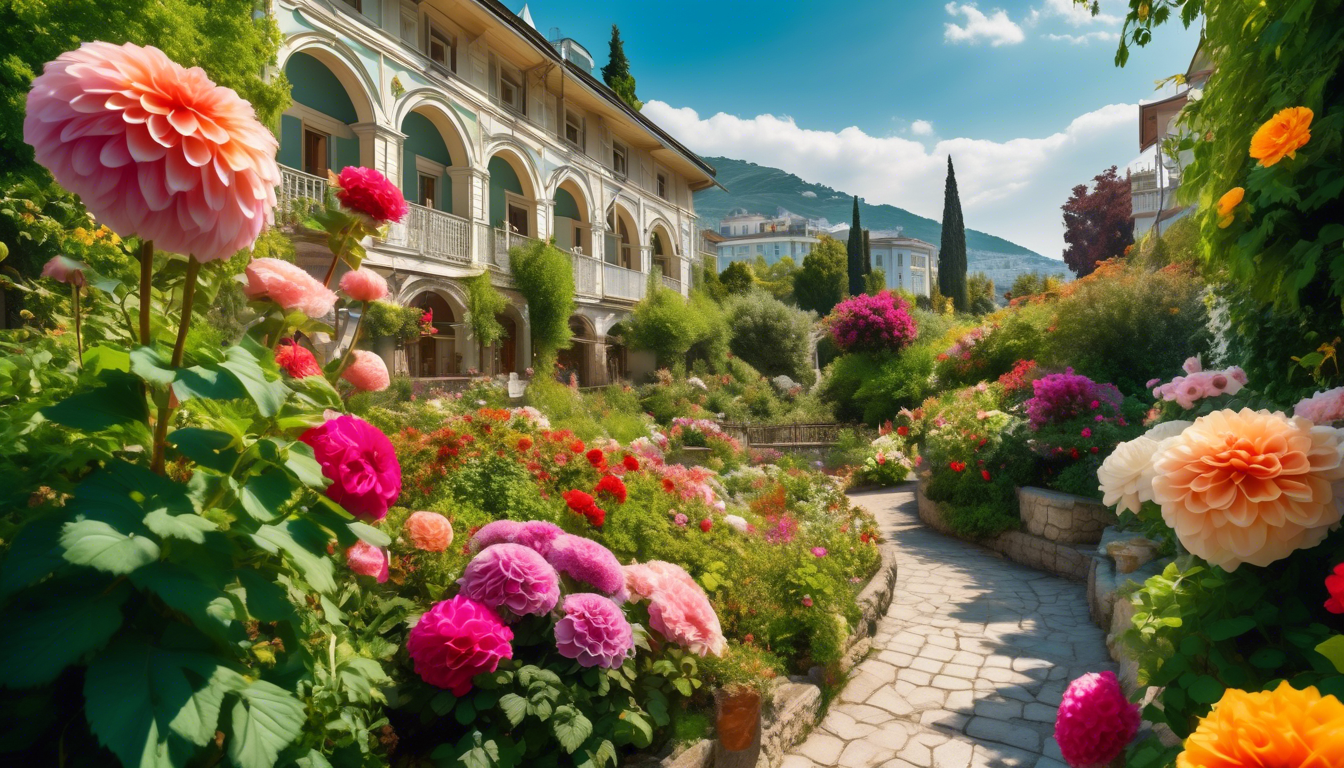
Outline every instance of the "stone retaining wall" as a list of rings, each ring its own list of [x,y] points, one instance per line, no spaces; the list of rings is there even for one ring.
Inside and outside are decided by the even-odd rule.
[[[1092,499],[1042,488],[1026,487],[1018,489],[1018,495],[1020,515],[1027,533],[1055,542],[1066,544],[1095,544],[1100,541],[1103,531],[1116,523],[1116,515],[1107,507]]]

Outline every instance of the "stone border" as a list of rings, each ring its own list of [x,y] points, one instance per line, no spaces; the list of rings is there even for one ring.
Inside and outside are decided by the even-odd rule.
[[[990,539],[970,540],[974,543],[999,553],[1014,561],[1033,568],[1078,581],[1087,581],[1096,546],[1082,546],[1060,543],[1021,531],[1008,531]],[[925,524],[946,535],[965,540],[956,534],[945,521],[941,504],[928,499],[925,493],[926,480],[917,482],[918,515]]]
[[[761,749],[755,768],[777,768],[790,748],[799,743],[820,720],[822,712],[822,693],[823,667],[813,667],[806,677],[791,677],[776,684],[772,690],[772,700],[767,710],[763,706]],[[867,655],[878,624],[892,603],[897,579],[896,546],[890,542],[879,545],[880,563],[877,572],[856,598],[861,614],[857,625],[847,641],[845,655],[840,664],[842,674],[846,673]],[[714,768],[717,740],[706,738],[678,753],[664,757],[655,763],[663,768]]]
[[[1017,491],[1020,518],[1027,533],[1063,544],[1097,544],[1108,527],[1116,524],[1116,513],[1096,500],[1039,487],[1020,487]]]

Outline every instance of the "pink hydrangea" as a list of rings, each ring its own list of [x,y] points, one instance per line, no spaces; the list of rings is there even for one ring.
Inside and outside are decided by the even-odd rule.
[[[611,551],[597,542],[578,536],[563,534],[553,540],[551,550],[545,559],[559,571],[579,582],[587,584],[608,595],[618,596],[623,602],[626,596],[624,588],[625,578],[619,561]]]
[[[1137,734],[1140,722],[1139,707],[1127,699],[1114,673],[1108,671],[1101,673],[1089,673],[1074,680],[1066,690],[1058,710],[1055,731],[1055,738],[1066,761],[1072,768],[1090,768],[1107,765],[1121,753]]]
[[[727,645],[717,616],[704,591],[696,583],[681,578],[670,577],[659,579],[650,600],[649,611],[651,627],[665,638],[701,656],[710,655],[721,656],[726,650]]]
[[[566,597],[563,604],[563,616],[556,624],[554,630],[558,652],[564,657],[576,660],[583,667],[599,666],[610,669],[619,668],[631,654],[634,647],[632,628],[619,606],[610,599],[593,593],[576,593]]]
[[[903,299],[886,290],[874,296],[863,294],[847,299],[836,306],[827,322],[833,341],[843,351],[875,351],[898,350],[908,345],[916,337],[916,325],[909,312],[909,306]]]
[[[478,674],[495,671],[501,659],[511,659],[513,633],[490,608],[461,594],[433,606],[410,631],[407,641],[407,650],[416,672],[426,683],[449,690],[455,696],[463,696],[471,690],[473,677]]]
[[[1327,425],[1340,420],[1344,420],[1344,387],[1319,392],[1302,400],[1294,406],[1294,415],[1309,420],[1318,425]]]
[[[335,186],[335,195],[341,205],[351,211],[362,215],[377,225],[401,221],[409,211],[409,207],[401,191],[381,173],[372,168],[347,166],[340,173]]]
[[[380,521],[400,494],[402,479],[401,469],[391,442],[382,432],[369,423],[350,415],[340,415],[304,432],[299,439],[313,448],[314,456],[322,468],[324,476],[332,481],[326,488],[326,495],[357,517]]]
[[[386,280],[373,270],[366,267],[350,271],[343,275],[339,283],[339,288],[351,298],[357,301],[366,302],[378,301],[388,296],[388,286]]]
[[[353,546],[347,549],[346,554],[347,566],[356,574],[375,577],[378,583],[383,583],[387,581],[390,573],[388,558],[385,551],[361,540],[356,542]]]
[[[248,281],[243,292],[251,300],[269,299],[279,305],[287,312],[297,310],[312,318],[320,318],[331,312],[337,299],[337,295],[296,264],[273,258],[258,258],[251,261],[244,270]]]
[[[550,612],[559,601],[559,582],[555,569],[537,552],[521,545],[505,542],[488,547],[469,562],[458,582],[461,588],[461,594],[492,608],[508,611],[503,615],[513,618],[529,615],[543,615]]]
[[[390,375],[383,358],[374,352],[363,350],[353,350],[352,355],[353,359],[342,373],[342,377],[356,388],[362,391],[375,392],[385,390],[390,384]]]

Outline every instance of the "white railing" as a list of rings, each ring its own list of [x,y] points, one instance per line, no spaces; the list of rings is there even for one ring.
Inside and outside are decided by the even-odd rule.
[[[513,248],[526,246],[540,241],[534,238],[500,229],[493,229],[494,244],[491,254],[491,264],[506,272],[510,270],[510,260],[509,251]]]
[[[571,253],[575,289],[576,293],[583,296],[598,297],[602,296],[602,277],[603,265],[599,260],[579,253]]]
[[[1176,187],[1166,189],[1164,194],[1162,190],[1152,190],[1132,193],[1132,214],[1137,215],[1157,213],[1160,205],[1170,210],[1178,206],[1175,201],[1176,193]]]
[[[413,250],[427,257],[466,264],[472,262],[471,235],[470,222],[457,216],[415,204],[409,204],[409,212],[403,223],[391,225],[385,242]]]
[[[638,301],[644,298],[645,294],[647,277],[644,273],[610,264],[603,264],[603,295],[608,298],[613,298],[632,301]]]
[[[660,275],[662,284],[667,288],[672,290],[677,293],[682,293],[682,286],[681,281],[664,275]]]
[[[281,183],[277,194],[279,207],[282,212],[290,211],[295,200],[310,200],[319,204],[323,203],[328,182],[323,178],[281,165],[279,166],[281,173]]]

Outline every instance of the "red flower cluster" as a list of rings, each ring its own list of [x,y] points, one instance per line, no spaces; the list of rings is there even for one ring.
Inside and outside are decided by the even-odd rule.
[[[586,493],[575,489],[563,492],[562,496],[570,510],[585,517],[594,527],[601,528],[605,521],[605,511],[598,507],[593,497]]]
[[[909,427],[904,425],[896,428],[897,435],[904,437],[909,435]]]
[[[601,471],[605,471],[607,464],[606,456],[602,450],[597,448],[587,450],[586,457],[591,466]]]
[[[275,361],[284,371],[294,378],[322,375],[322,371],[311,351],[285,338],[275,350]]]
[[[712,522],[709,518],[701,519],[699,526],[702,531],[706,533],[710,531],[712,527]]]
[[[637,471],[640,467],[638,459],[632,455],[626,454],[622,460],[622,464],[626,471],[631,471],[629,472]]]
[[[965,470],[966,466],[965,462],[953,461],[949,463],[949,468],[956,472],[961,472]]]
[[[987,482],[991,480],[991,476],[988,470],[981,470],[981,474],[983,479]]]
[[[999,377],[998,382],[1004,387],[1005,393],[1012,394],[1029,388],[1037,373],[1037,363],[1033,360],[1019,360],[1011,371],[1006,373]]]
[[[1344,614],[1344,562],[1334,567],[1333,574],[1326,577],[1325,585],[1330,597],[1323,606],[1330,612],[1336,614]]]
[[[574,439],[569,445],[569,450],[575,454],[582,454],[585,450],[585,446],[582,440]]]
[[[611,496],[619,503],[624,504],[627,498],[627,489],[624,483],[620,478],[613,475],[606,475],[600,479],[594,490],[594,494],[606,494]]]
[[[531,449],[533,445],[533,441],[531,437],[527,436],[524,436],[519,439],[517,446],[520,452],[525,452]]]

